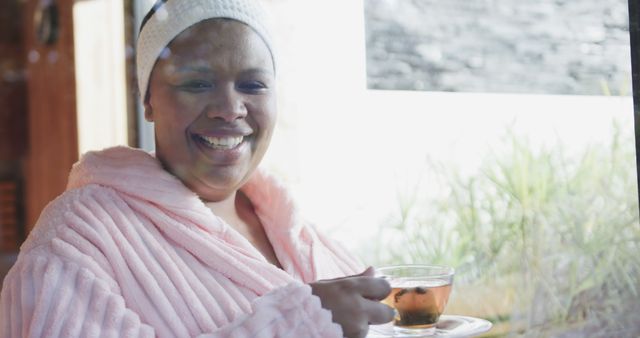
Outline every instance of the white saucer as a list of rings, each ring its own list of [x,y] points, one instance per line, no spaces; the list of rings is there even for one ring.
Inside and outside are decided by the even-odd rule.
[[[411,336],[414,337],[437,337],[456,338],[471,337],[486,332],[491,329],[492,323],[486,320],[474,317],[454,315],[442,315],[436,325],[436,330],[435,334],[426,336]],[[402,337],[398,335],[394,335],[392,324],[384,324],[382,325],[371,325],[367,338],[379,338]]]

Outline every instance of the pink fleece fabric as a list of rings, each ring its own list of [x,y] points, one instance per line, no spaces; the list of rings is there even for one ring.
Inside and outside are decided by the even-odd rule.
[[[342,337],[342,332],[305,283],[358,273],[364,268],[355,258],[302,220],[286,190],[271,177],[258,170],[242,189],[252,202],[284,270],[274,267],[242,236],[208,209],[195,194],[162,168],[154,157],[140,150],[123,146],[86,154],[71,170],[67,191],[48,205],[21,250],[18,260],[5,279],[0,297],[0,337],[327,337]]]

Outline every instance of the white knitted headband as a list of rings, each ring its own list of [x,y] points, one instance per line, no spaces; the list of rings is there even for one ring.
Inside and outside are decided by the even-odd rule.
[[[275,58],[273,47],[268,31],[265,13],[257,0],[164,0],[157,3],[147,17],[140,32],[137,43],[137,50],[136,59],[139,91],[143,101],[146,95],[150,76],[157,59],[169,43],[179,34],[191,26],[204,20],[216,18],[224,18],[236,20],[245,24],[252,28],[264,41],[271,53],[275,65]]]

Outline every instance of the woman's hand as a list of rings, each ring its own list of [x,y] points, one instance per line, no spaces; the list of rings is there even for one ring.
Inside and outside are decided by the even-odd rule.
[[[386,280],[373,277],[374,269],[370,267],[363,272],[356,275],[311,283],[312,293],[320,298],[322,306],[332,312],[333,321],[341,326],[345,337],[352,338],[361,338],[366,336],[369,324],[380,324],[392,321],[394,312],[390,307],[379,302],[390,293],[391,287]]]

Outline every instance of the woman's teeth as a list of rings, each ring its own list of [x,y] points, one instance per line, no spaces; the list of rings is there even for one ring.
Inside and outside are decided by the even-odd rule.
[[[197,136],[207,145],[215,149],[232,149],[239,145],[243,140],[244,136],[232,137],[211,137],[199,135]]]

